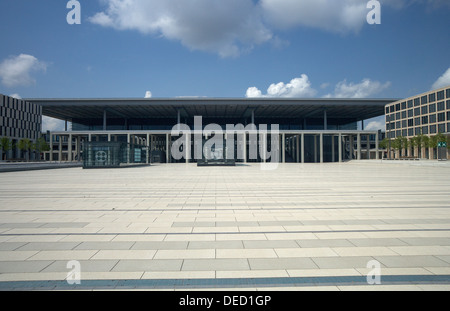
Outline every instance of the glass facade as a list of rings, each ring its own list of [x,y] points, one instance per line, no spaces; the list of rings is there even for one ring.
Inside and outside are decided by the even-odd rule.
[[[147,148],[144,146],[132,145],[121,142],[87,142],[84,144],[83,155],[83,168],[115,168],[127,165],[145,164],[147,161]]]

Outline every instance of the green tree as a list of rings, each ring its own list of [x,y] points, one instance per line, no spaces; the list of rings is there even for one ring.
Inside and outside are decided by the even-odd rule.
[[[2,159],[6,160],[7,155],[6,155],[8,151],[10,151],[12,148],[12,144],[10,139],[6,137],[2,137],[0,140],[0,147],[2,150]]]
[[[18,145],[17,145],[20,150],[27,153],[27,162],[29,159],[29,152],[32,148],[33,146],[32,142],[28,139],[24,138],[25,139],[21,139],[18,143]]]
[[[34,151],[35,149],[40,155],[43,151],[44,152],[50,151],[50,147],[47,143],[43,137],[40,137],[36,142],[33,147]]]

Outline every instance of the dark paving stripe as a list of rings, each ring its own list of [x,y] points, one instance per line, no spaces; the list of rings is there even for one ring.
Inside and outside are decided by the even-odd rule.
[[[298,277],[288,278],[241,278],[219,279],[179,279],[139,280],[90,280],[82,281],[80,285],[70,285],[65,281],[29,281],[7,282],[0,282],[0,290],[76,290],[99,289],[184,289],[241,288],[272,287],[295,287],[318,286],[359,286],[364,285],[368,286],[367,279],[365,276],[338,276],[334,277],[308,277],[302,278]],[[381,284],[384,285],[450,285],[450,275],[387,275],[381,277]]]

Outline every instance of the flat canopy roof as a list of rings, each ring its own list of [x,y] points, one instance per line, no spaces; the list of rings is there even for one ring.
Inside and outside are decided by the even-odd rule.
[[[110,119],[112,117],[133,119],[146,118],[177,118],[177,111],[180,110],[183,117],[190,117],[199,116],[215,118],[233,118],[248,117],[253,110],[257,118],[322,118],[326,109],[328,118],[336,118],[355,119],[359,121],[379,116],[384,115],[384,107],[399,99],[332,99],[328,98],[314,99],[295,99],[263,98],[251,99],[243,98],[239,99],[231,98],[195,98],[147,99],[27,99],[25,100],[43,106],[43,116],[70,121],[83,118],[102,119],[105,111]]]

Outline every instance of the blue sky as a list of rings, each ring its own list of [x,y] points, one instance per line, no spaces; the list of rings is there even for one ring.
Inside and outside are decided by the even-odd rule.
[[[0,0],[0,93],[28,98],[77,98],[144,97],[149,90],[154,98],[186,96],[228,97],[264,96],[283,97],[352,97],[403,98],[427,91],[437,86],[450,84],[450,18],[450,0],[381,0],[381,25],[369,25],[366,20],[368,0],[126,0],[81,0],[81,25],[68,25],[66,17],[69,12],[66,0]],[[379,126],[383,122],[379,119],[371,126]],[[55,125],[46,120],[48,129]]]

